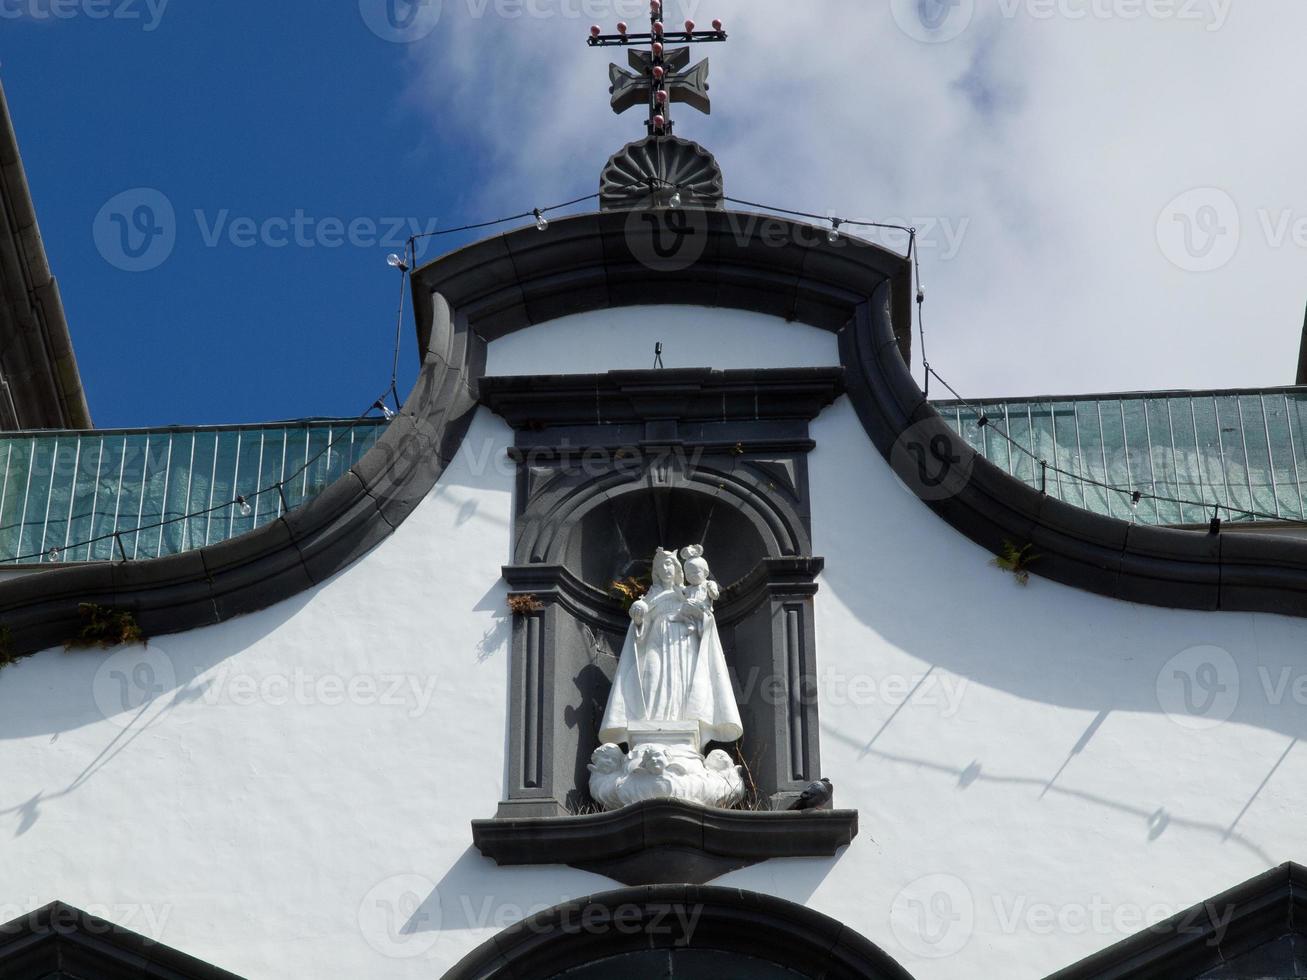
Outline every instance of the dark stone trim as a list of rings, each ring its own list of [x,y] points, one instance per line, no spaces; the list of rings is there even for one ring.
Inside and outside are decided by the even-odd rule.
[[[805,976],[830,980],[913,980],[891,957],[855,931],[821,913],[775,897],[743,890],[690,884],[630,888],[584,897],[556,906],[514,925],[477,948],[445,974],[443,980],[549,980],[563,971],[624,953],[650,949],[703,948],[739,953],[791,967]]]
[[[688,428],[690,424],[785,419],[811,420],[843,393],[843,367],[714,371],[707,367],[650,371],[615,371],[604,374],[481,378],[480,400],[516,429],[532,432],[545,426],[610,426],[666,420]]]
[[[898,350],[888,281],[858,311],[840,340],[851,400],[870,437],[898,474],[941,517],[984,548],[997,554],[1006,542],[1034,545],[1031,573],[1105,596],[1170,608],[1267,612],[1307,617],[1307,541],[1266,535],[1178,530],[1134,525],[1076,508],[1026,486],[984,459],[947,425],[919,390]],[[952,495],[939,500],[923,490],[916,459],[928,455],[953,458],[958,479]]]
[[[63,644],[80,629],[82,602],[131,611],[147,638],[213,624],[274,605],[332,577],[386,538],[427,495],[462,441],[477,406],[469,380],[484,365],[484,344],[460,330],[447,314],[434,329],[419,377],[404,407],[372,449],[348,473],[307,504],[250,533],[206,548],[154,560],[70,566],[0,583],[0,621],[9,629],[10,653],[19,657]]]
[[[641,264],[631,247],[634,234],[618,212],[556,221],[544,235],[529,229],[479,244],[420,269],[416,285],[420,334],[433,291],[458,293],[470,328],[489,340],[556,316],[623,305],[684,303],[752,310],[839,332],[847,392],[871,440],[910,487],[919,485],[912,449],[926,453],[937,436],[969,475],[949,498],[926,500],[939,516],[987,550],[998,553],[1006,542],[1034,545],[1033,574],[1110,597],[1173,608],[1270,612],[1307,617],[1307,541],[1226,531],[1211,537],[1204,532],[1141,527],[1072,507],[1033,490],[976,455],[927,402],[909,370],[913,292],[909,265],[899,256],[848,237],[832,246],[805,225],[768,218],[771,229],[788,229],[779,246],[740,212],[702,212],[707,242],[701,257],[683,270],[655,270]]]
[[[90,429],[92,423],[58,287],[50,269],[37,222],[36,214],[4,92],[0,85],[0,383],[0,431],[20,429]]]
[[[1291,861],[1262,874],[1049,976],[1048,980],[1193,980],[1245,953],[1291,934],[1307,937],[1307,868]]]
[[[414,273],[414,289],[420,346],[430,332],[434,295],[443,296],[473,332],[488,341],[557,317],[593,310],[636,305],[697,305],[757,312],[835,332],[843,331],[852,311],[880,283],[897,275],[908,289],[907,267],[900,255],[845,235],[838,244],[827,243],[825,230],[784,219],[739,211],[694,211],[694,233],[705,237],[701,254],[682,269],[674,259],[665,267],[651,268],[652,232],[625,212],[603,212],[558,219],[543,234],[532,227],[482,241],[429,263]],[[911,301],[906,292],[895,316],[904,357],[910,352]]]
[[[0,975],[7,980],[48,980],[52,978],[93,977],[97,980],[241,980],[238,976],[165,946],[155,941],[60,902],[55,902],[0,927]]]
[[[713,809],[675,800],[652,800],[608,812],[552,817],[497,818],[472,821],[473,841],[482,854],[502,865],[564,864],[607,876],[630,886],[680,883],[701,884],[730,871],[777,857],[829,857],[851,842],[859,830],[856,810],[760,811]]]

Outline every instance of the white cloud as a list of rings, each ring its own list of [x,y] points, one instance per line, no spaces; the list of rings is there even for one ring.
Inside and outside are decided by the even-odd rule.
[[[667,23],[724,17],[731,40],[696,50],[712,59],[713,116],[677,107],[678,134],[703,142],[721,161],[729,194],[808,211],[878,219],[943,220],[966,233],[956,257],[944,262],[945,236],[938,230],[923,252],[929,352],[934,366],[968,397],[1187,387],[1257,386],[1292,383],[1307,287],[1307,240],[1293,241],[1294,222],[1307,220],[1307,131],[1296,115],[1307,7],[1298,0],[1258,0],[1232,9],[1229,0],[975,0],[974,15],[952,41],[924,44],[899,27],[905,13],[958,17],[972,0],[818,0],[802,5],[780,0],[668,0]],[[607,51],[589,50],[583,40],[591,19],[612,28],[614,2],[635,26],[631,4],[616,0],[445,0],[440,27],[408,50],[417,71],[414,91],[447,141],[462,141],[486,179],[465,196],[468,216],[515,210],[593,190],[607,156],[642,131],[637,110],[618,119],[607,108]],[[1179,220],[1165,209],[1176,196],[1199,186],[1222,189],[1237,205],[1242,237],[1232,259],[1215,271],[1186,272],[1170,261],[1157,240],[1160,217],[1172,250],[1187,230],[1196,250],[1222,215],[1202,208]]]

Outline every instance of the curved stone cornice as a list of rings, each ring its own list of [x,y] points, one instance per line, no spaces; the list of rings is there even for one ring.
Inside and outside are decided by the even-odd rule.
[[[19,657],[66,643],[82,626],[81,604],[90,603],[132,612],[144,635],[153,637],[209,625],[264,608],[303,592],[347,567],[390,534],[427,495],[461,443],[477,406],[469,380],[472,367],[485,361],[480,342],[459,330],[442,302],[419,377],[402,410],[374,446],[350,471],[305,505],[248,534],[215,545],[169,557],[136,562],[97,563],[40,572],[0,583],[0,622],[7,630],[7,655]]]
[[[869,437],[895,470],[942,518],[990,552],[1009,542],[1034,546],[1033,574],[1108,596],[1166,607],[1257,611],[1307,617],[1307,541],[1226,531],[1216,534],[1133,525],[1084,511],[1037,492],[979,457],[930,406],[909,372],[912,288],[909,264],[894,253],[844,235],[832,245],[821,229],[788,220],[734,212],[688,212],[695,252],[659,260],[651,244],[658,229],[616,211],[552,221],[544,234],[530,227],[478,242],[415,270],[414,287],[423,370],[399,417],[356,467],[311,502],[250,534],[193,552],[140,562],[72,566],[0,582],[0,622],[8,628],[8,654],[19,656],[64,643],[79,627],[81,602],[132,610],[146,635],[157,636],[211,624],[291,598],[343,569],[391,533],[424,498],[456,451],[471,421],[488,341],[542,321],[595,309],[658,303],[722,307],[772,315],[838,333],[848,394]],[[964,475],[943,499],[919,486],[916,461],[926,453],[954,457]]]
[[[766,314],[838,333],[848,324],[853,310],[887,279],[897,276],[902,284],[894,319],[903,356],[909,354],[911,321],[909,269],[902,256],[846,235],[831,245],[822,229],[785,219],[740,211],[677,211],[685,216],[682,245],[661,257],[652,241],[662,231],[666,246],[675,242],[666,231],[639,219],[652,212],[601,212],[552,221],[544,233],[531,228],[488,239],[440,258],[415,271],[414,287],[419,340],[423,346],[433,326],[433,295],[443,296],[472,331],[488,342],[545,320],[592,310],[638,305],[683,305],[719,307]]]

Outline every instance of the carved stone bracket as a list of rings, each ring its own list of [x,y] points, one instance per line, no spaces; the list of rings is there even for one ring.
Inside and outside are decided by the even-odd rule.
[[[823,810],[768,812],[710,809],[675,800],[658,800],[634,804],[611,812],[565,817],[478,820],[473,822],[473,840],[481,853],[502,865],[563,864],[604,875],[627,885],[675,883],[702,884],[727,872],[776,857],[827,857],[852,841],[858,830],[857,810]]]

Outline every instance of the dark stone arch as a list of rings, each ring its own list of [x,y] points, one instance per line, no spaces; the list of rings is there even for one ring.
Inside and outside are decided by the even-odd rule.
[[[699,543],[725,563],[713,566],[719,581],[726,587],[745,578],[765,558],[794,557],[811,553],[806,493],[777,476],[776,470],[793,466],[793,460],[755,461],[733,453],[705,452],[703,447],[675,447],[632,458],[633,466],[602,464],[574,465],[566,461],[522,461],[524,473],[519,488],[528,503],[519,516],[519,532],[514,558],[516,564],[542,563],[563,565],[584,582],[604,591],[611,580],[628,573],[626,564],[648,563],[656,547]],[[601,577],[595,559],[615,549],[623,557]],[[742,540],[747,543],[739,554],[712,545]]]
[[[707,886],[664,885],[611,891],[560,904],[513,926],[481,945],[446,973],[443,980],[583,980],[598,976],[633,975],[634,955],[671,971],[659,976],[697,978],[712,975],[698,970],[705,965],[694,953],[716,952],[722,964],[765,964],[791,973],[769,972],[766,976],[806,977],[815,980],[912,980],[911,975],[878,947],[852,929],[820,913],[776,897],[742,890]],[[694,967],[677,974],[678,960]],[[588,966],[601,972],[577,972]]]

